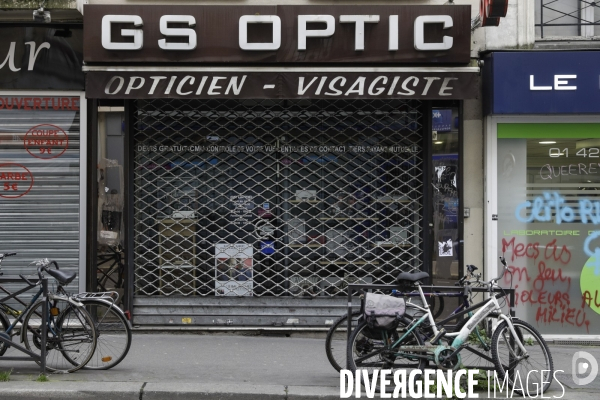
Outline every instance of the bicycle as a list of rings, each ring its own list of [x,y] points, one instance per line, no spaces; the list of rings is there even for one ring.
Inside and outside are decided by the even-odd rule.
[[[17,325],[21,321],[20,341],[24,344],[25,348],[33,353],[41,353],[42,337],[42,326],[46,324],[46,368],[49,372],[64,373],[75,372],[84,366],[91,358],[96,348],[96,334],[93,322],[83,305],[75,300],[65,292],[63,287],[75,279],[77,273],[60,271],[56,262],[43,259],[30,263],[37,265],[38,282],[32,282],[22,275],[20,277],[28,286],[2,300],[13,298],[19,294],[34,288],[40,286],[44,273],[48,273],[59,283],[55,293],[49,293],[47,299],[39,299],[43,293],[41,286],[23,312],[17,314],[13,323],[5,325],[8,319],[3,310],[11,307],[5,306],[0,312],[4,332],[0,333],[4,338],[11,339],[15,334]],[[42,321],[42,309],[46,301],[49,310],[47,321]],[[16,253],[0,254],[0,265],[5,257],[16,255]],[[3,355],[9,345],[4,345],[2,351]],[[50,269],[53,264],[56,269]]]
[[[107,246],[110,252],[98,254],[97,269],[97,273],[101,275],[97,280],[97,292],[107,292],[107,286],[111,283],[114,288],[123,288],[124,286],[125,265],[123,261],[122,253],[123,249],[120,244],[115,247]],[[100,268],[109,262],[111,262],[108,268]],[[112,276],[116,274],[116,279]]]
[[[330,363],[338,372],[346,367],[347,343],[347,320],[348,316],[346,312],[334,322],[327,334],[325,342],[326,354]],[[460,305],[450,315],[454,315],[470,305],[467,294],[459,292],[445,293],[435,292],[424,293],[430,309],[435,310],[434,315],[435,320],[443,313],[444,307],[444,297],[459,297],[462,301]],[[474,283],[469,280],[475,280],[479,285],[481,274],[476,274],[477,267],[473,265],[467,265],[467,274],[454,284],[460,287]],[[399,291],[394,289],[391,293],[392,296],[401,297],[416,297],[420,296],[419,292],[415,290],[409,292]],[[352,316],[352,328],[358,327],[358,320],[363,311],[353,311]],[[433,335],[424,332],[422,336],[426,338]],[[439,304],[437,311],[435,307]]]
[[[416,287],[423,301],[423,307],[407,302],[406,307],[423,312],[423,316],[411,320],[405,317],[400,318],[398,329],[391,331],[372,332],[365,320],[353,331],[348,344],[347,352],[348,364],[353,374],[359,369],[368,371],[371,376],[374,370],[387,369],[410,369],[423,371],[428,363],[433,362],[437,368],[445,370],[458,370],[461,366],[461,351],[468,347],[469,337],[479,324],[497,313],[496,321],[499,323],[494,332],[490,344],[492,359],[495,369],[502,380],[507,379],[509,387],[513,388],[518,375],[522,388],[514,391],[546,391],[552,382],[554,370],[552,357],[549,348],[539,332],[531,325],[512,316],[504,314],[498,300],[506,295],[497,283],[508,270],[506,262],[502,256],[500,261],[504,267],[500,276],[486,283],[490,295],[489,298],[464,310],[459,314],[466,314],[478,308],[458,332],[448,333],[438,328],[426,303],[420,281],[428,277],[427,273],[401,273],[397,280]],[[428,320],[435,335],[426,345],[418,332],[418,327]],[[540,381],[528,375],[531,370],[540,372]],[[528,345],[529,349],[525,347],[525,338],[529,341]],[[444,340],[447,344],[441,344],[439,340]],[[522,380],[526,382],[523,388]]]
[[[125,357],[130,349],[132,338],[132,328],[124,312],[117,306],[118,292],[102,292],[100,293],[81,293],[71,296],[83,305],[92,318],[96,331],[97,343],[95,351],[92,357],[85,366],[85,369],[93,369],[104,370],[112,368],[120,363]],[[23,313],[5,304],[0,304],[0,310],[9,316],[16,318]],[[1,323],[6,331],[10,323],[7,319]],[[12,294],[0,285],[0,290],[7,294]],[[22,305],[27,306],[27,304],[15,297]],[[7,349],[0,348],[0,356]]]
[[[118,298],[118,292],[102,292],[100,293],[81,293],[74,295],[75,299],[84,305],[86,310],[91,316],[95,327],[97,339],[97,343],[95,351],[92,357],[83,369],[106,370],[112,368],[120,363],[127,355],[131,345],[132,337],[132,328],[124,312],[116,305]]]

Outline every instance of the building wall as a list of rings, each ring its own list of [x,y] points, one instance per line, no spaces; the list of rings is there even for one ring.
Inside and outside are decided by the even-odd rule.
[[[518,161],[518,146],[507,138],[500,139],[498,126],[502,125],[509,127],[513,124],[524,123],[532,127],[537,123],[545,123],[559,130],[558,124],[568,124],[597,123],[599,116],[584,107],[588,106],[553,96],[553,92],[548,92],[546,96],[538,96],[539,104],[547,104],[547,109],[542,112],[528,112],[520,107],[517,113],[514,109],[505,115],[485,116],[486,153],[485,168],[487,194],[484,195],[486,211],[484,216],[486,253],[485,258],[487,276],[497,274],[497,257],[503,250],[502,242],[507,220],[513,226],[517,226],[512,218],[515,198],[529,194],[523,184],[502,186],[502,176],[506,173],[501,162],[508,147]],[[590,50],[599,48],[596,33],[593,26],[585,26],[586,21],[598,20],[590,16],[600,11],[600,7],[593,3],[576,0],[557,0],[545,9],[543,21],[541,17],[541,1],[519,2],[516,16],[525,20],[528,42],[534,44],[522,47],[505,39],[505,46],[496,47],[488,46],[487,50],[523,49],[532,48],[539,50]],[[548,338],[556,337],[561,339],[575,340],[597,336],[597,313],[592,304],[585,305],[584,285],[591,282],[589,275],[583,278],[587,264],[576,257],[587,258],[582,254],[581,243],[574,240],[570,242],[556,235],[547,241],[556,240],[558,244],[564,242],[573,255],[565,265],[553,265],[552,261],[546,263],[546,268],[560,270],[576,290],[570,292],[558,283],[548,290],[561,291],[572,300],[571,306],[583,316],[573,325],[570,320],[564,323],[546,319],[543,307],[527,299],[517,306],[517,316],[529,321]],[[548,74],[560,69],[561,73],[565,68],[558,68],[561,53],[546,53],[553,58],[541,65],[530,65],[522,60],[511,63],[527,71],[519,82],[523,82],[531,72],[536,78],[548,69]],[[577,74],[579,89],[570,93],[583,96],[587,93],[585,80],[594,81],[579,70]],[[583,139],[570,127],[567,135],[555,136],[555,140],[563,140],[562,147],[567,148],[570,141]],[[515,260],[512,265],[532,271],[532,282],[538,273],[535,262]],[[572,52],[566,67],[589,65],[585,62],[573,60],[577,56],[593,56],[593,52],[580,53]],[[514,87],[515,82],[507,78],[515,73],[504,69],[497,69],[505,72],[505,78],[494,84],[498,87]],[[573,187],[570,195],[585,199],[589,196],[585,185]],[[545,238],[519,238],[525,242],[539,242],[545,245]],[[553,27],[544,26],[542,39],[540,27],[534,26],[543,22],[562,25]],[[514,283],[519,286],[518,292],[527,289],[517,276]],[[485,31],[487,40],[497,33],[493,27]],[[538,143],[542,144],[545,139],[539,136],[534,142],[532,148]],[[508,259],[516,255],[506,246]],[[545,188],[538,183],[535,189],[541,192]],[[576,12],[579,6],[583,10],[579,19]],[[492,214],[498,214],[498,221],[492,221]],[[521,40],[524,35],[517,35],[516,40]],[[580,241],[586,237],[587,233],[583,233]],[[494,43],[501,44],[502,37]],[[507,218],[506,208],[511,210]],[[588,185],[595,185],[589,179]],[[522,89],[529,88],[526,83]],[[533,54],[526,51],[523,55]],[[518,186],[517,192],[512,188]]]
[[[472,100],[464,102],[464,136],[463,149],[465,181],[463,205],[470,210],[470,217],[465,219],[464,232],[465,263],[483,266],[484,224],[483,216],[484,192],[484,150],[482,108],[481,100]],[[510,0],[507,17],[502,20],[499,27],[487,27],[474,29],[471,53],[472,60],[471,66],[476,66],[479,52],[492,49],[529,48],[533,46],[534,40],[533,2],[526,1]],[[311,5],[344,4],[351,5],[372,4],[372,2],[363,0],[329,1],[299,0],[292,1],[266,0],[208,1],[169,1],[169,4],[235,5],[271,5],[284,4]],[[165,1],[89,0],[78,3],[80,10],[83,4],[161,4]],[[375,3],[385,5],[397,4],[440,5],[448,2],[440,0],[414,1],[379,0]],[[473,19],[480,13],[480,0],[455,0],[455,4],[471,4]]]

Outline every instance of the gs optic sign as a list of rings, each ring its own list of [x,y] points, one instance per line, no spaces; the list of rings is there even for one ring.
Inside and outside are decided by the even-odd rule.
[[[152,6],[86,5],[84,11],[84,60],[88,63],[159,62],[332,63],[378,62],[412,64],[468,64],[470,56],[470,7],[457,5],[437,6],[337,6]]]

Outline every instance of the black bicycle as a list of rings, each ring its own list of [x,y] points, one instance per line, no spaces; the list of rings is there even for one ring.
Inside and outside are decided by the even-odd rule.
[[[28,286],[0,300],[0,321],[3,330],[0,334],[3,338],[11,340],[17,335],[16,326],[21,322],[20,339],[28,351],[40,354],[42,347],[42,325],[46,325],[45,345],[46,349],[46,369],[50,372],[65,373],[74,372],[81,368],[91,359],[96,347],[96,331],[91,317],[82,304],[66,293],[63,287],[75,279],[76,273],[60,271],[56,262],[44,259],[32,262],[37,266],[38,282],[32,282],[23,275],[19,275]],[[7,299],[15,299],[18,295],[39,286],[39,290],[21,313],[4,303]],[[49,293],[47,299],[40,299],[43,293],[41,283],[44,273],[50,275],[59,283],[55,293]],[[46,322],[42,317],[42,309],[47,301],[48,315]],[[2,253],[0,257],[0,265],[6,257],[17,255],[15,253]],[[2,342],[0,350],[0,355],[4,355],[9,345]],[[8,315],[15,317],[11,324]]]
[[[72,298],[81,304],[89,314],[95,328],[97,345],[93,354],[84,369],[93,369],[104,370],[112,368],[119,364],[129,352],[132,340],[132,330],[130,322],[124,312],[117,305],[119,294],[113,291],[108,292],[82,293],[72,295]],[[24,312],[16,309],[6,304],[0,303],[0,308],[5,317],[19,318]],[[17,297],[21,292],[13,294],[0,285],[0,290],[14,299],[25,307],[29,305]],[[3,328],[6,332],[11,322],[0,313]],[[0,356],[7,350],[0,342]],[[3,257],[16,254],[10,253],[0,257],[0,269]],[[63,315],[68,315],[74,311],[69,311]]]
[[[98,254],[97,269],[98,278],[97,281],[97,292],[107,292],[110,286],[115,289],[124,287],[125,275],[125,266],[122,254],[123,248],[118,244],[116,247],[108,246],[108,251],[104,253]]]

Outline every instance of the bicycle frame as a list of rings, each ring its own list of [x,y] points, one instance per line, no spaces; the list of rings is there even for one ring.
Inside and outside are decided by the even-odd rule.
[[[518,360],[527,357],[527,352],[524,345],[519,339],[510,318],[502,313],[502,309],[498,302],[498,295],[493,295],[488,299],[469,307],[449,319],[457,318],[457,316],[471,312],[475,309],[479,309],[469,320],[459,332],[449,333],[444,334],[448,338],[455,337],[450,345],[455,351],[448,357],[451,357],[459,353],[470,334],[480,322],[493,312],[498,312],[500,318],[507,322],[508,326],[522,353]],[[444,345],[422,345],[400,346],[400,343],[423,322],[428,318],[435,336],[438,336],[439,332],[428,304],[424,302],[424,308],[407,302],[407,307],[415,308],[426,313],[415,323],[411,323],[408,330],[397,340],[391,346],[392,349],[409,351],[414,352],[431,352]],[[417,283],[417,288],[423,301],[425,298],[421,286]],[[385,340],[387,335],[387,332],[383,332]],[[396,353],[396,355],[404,355],[401,353]],[[416,357],[412,353],[410,357]]]
[[[6,329],[6,333],[10,335],[10,334],[15,327],[23,318],[27,313],[34,305],[39,298],[43,293],[43,289],[40,287],[39,291],[34,295],[30,303],[26,305],[26,309],[22,311],[17,315],[12,315],[16,317],[15,318],[14,322]],[[0,299],[0,302],[3,302],[11,298],[15,298],[20,294],[35,288],[38,284],[37,283],[33,285],[30,284],[26,287],[4,298]]]
[[[442,325],[450,321],[458,318],[464,314],[462,311],[470,307],[469,297],[466,291],[460,292],[432,292],[424,293],[419,284],[419,289],[408,293],[395,290],[392,291],[392,295],[411,297],[420,297],[421,301],[427,306],[424,309],[408,301],[407,306],[426,312],[426,308],[429,310],[429,304],[424,301],[424,297],[458,297],[462,299],[462,303],[448,315],[449,316],[438,322],[438,325]],[[434,338],[439,332],[434,321],[432,325],[430,318],[430,325],[432,328]],[[431,316],[435,322],[436,315],[434,317],[430,309]],[[425,336],[425,340],[430,337]]]
[[[470,306],[469,298],[466,290],[459,292],[430,292],[424,293],[419,284],[419,289],[408,292],[402,290],[394,289],[391,291],[391,295],[397,297],[420,297],[421,301],[429,308],[429,306],[424,297],[461,297],[463,301],[449,316],[439,322],[440,325],[455,319],[472,310],[472,308],[468,311],[461,311],[469,308]],[[350,299],[350,294],[353,290],[349,290],[348,305],[348,315],[347,338],[349,340],[351,333],[351,311],[352,305]],[[406,304],[425,312],[426,309],[413,304],[409,300]],[[364,313],[364,297],[361,295],[361,301],[360,312]],[[466,281],[467,286],[463,286],[460,288],[464,289],[473,282]],[[370,287],[379,285],[352,285],[355,286],[361,286]],[[435,324],[430,321],[430,325],[436,329]],[[436,330],[434,332],[434,336],[440,332]],[[480,283],[478,276],[476,283]],[[424,339],[429,339],[426,335]],[[435,316],[432,315],[434,320],[435,320]]]
[[[40,350],[40,354],[37,354],[14,342],[8,339],[0,337],[0,341],[27,355],[28,357],[1,356],[2,360],[12,360],[25,361],[23,360],[39,361],[42,375],[46,373],[46,346],[47,324],[41,324]],[[16,298],[17,295],[33,288],[38,284],[29,283],[28,287],[19,291],[14,294],[9,294],[5,298],[0,299],[0,303],[12,298]],[[44,276],[41,280],[41,295],[48,296],[48,279]],[[42,320],[49,318],[49,310],[47,306],[47,302],[42,304]],[[18,280],[9,278],[3,281],[18,281]],[[20,320],[26,313],[21,313],[18,318]]]

